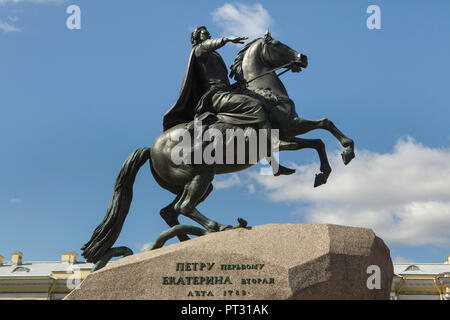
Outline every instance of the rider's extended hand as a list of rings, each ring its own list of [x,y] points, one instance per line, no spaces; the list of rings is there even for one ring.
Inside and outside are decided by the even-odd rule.
[[[247,37],[230,37],[225,39],[227,39],[227,42],[237,43],[241,44],[245,43],[243,42],[249,38]]]

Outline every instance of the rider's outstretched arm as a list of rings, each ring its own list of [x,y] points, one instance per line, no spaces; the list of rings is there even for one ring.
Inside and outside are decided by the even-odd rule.
[[[196,57],[200,57],[209,52],[214,51],[222,47],[228,42],[228,38],[218,38],[216,39],[209,39],[204,41],[195,47],[194,51],[196,56]]]
[[[196,46],[194,50],[196,57],[200,57],[205,54],[209,52],[214,51],[224,46],[227,42],[239,43],[241,44],[245,42],[242,42],[248,38],[246,37],[224,37],[226,38],[208,39]]]

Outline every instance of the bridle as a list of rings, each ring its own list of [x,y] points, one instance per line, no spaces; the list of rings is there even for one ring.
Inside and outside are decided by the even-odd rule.
[[[260,75],[256,76],[251,79],[244,82],[243,84],[247,85],[251,82],[266,75],[276,71],[279,69],[285,68],[287,69],[283,71],[276,75],[279,77],[285,73],[290,70],[290,66],[296,62],[292,61],[281,66],[276,67]]]
[[[251,82],[257,79],[275,71],[279,69],[286,68],[288,68],[276,75],[278,76],[278,77],[290,70],[289,67],[295,62],[290,62],[280,66],[279,66],[268,71],[249,80],[244,82],[245,85],[247,85]]]

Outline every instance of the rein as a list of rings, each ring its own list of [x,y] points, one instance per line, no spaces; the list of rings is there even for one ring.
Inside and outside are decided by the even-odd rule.
[[[276,75],[279,76],[280,76],[290,70],[289,69],[288,67],[294,62],[290,62],[283,65],[272,69],[264,73],[253,78],[249,80],[244,83],[246,85],[255,80],[259,78],[275,71],[282,68],[287,68],[287,69]]]

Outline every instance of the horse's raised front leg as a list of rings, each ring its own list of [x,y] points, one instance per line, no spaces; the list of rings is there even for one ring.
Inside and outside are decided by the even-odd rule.
[[[344,150],[341,155],[344,163],[346,166],[354,157],[355,159],[354,146],[354,141],[343,134],[333,123],[333,122],[325,118],[326,119],[321,119],[320,121],[324,123],[324,129],[328,130],[331,133],[336,137],[344,148]]]
[[[295,144],[290,144],[286,149],[280,144],[280,150],[298,150],[306,148],[311,148],[316,150],[318,154],[321,163],[320,168],[321,173],[317,174],[315,179],[314,186],[315,187],[319,186],[326,183],[329,176],[332,170],[329,164],[328,158],[326,152],[325,145],[321,139],[305,139],[296,137],[291,140]]]
[[[306,133],[312,130],[319,129],[323,129],[328,131],[335,136],[340,143],[344,147],[344,151],[341,153],[344,164],[346,165],[355,157],[354,148],[354,141],[343,134],[329,119],[325,118],[317,120],[312,120],[304,119],[297,117],[295,117],[289,121],[289,134],[292,136],[301,135]]]

